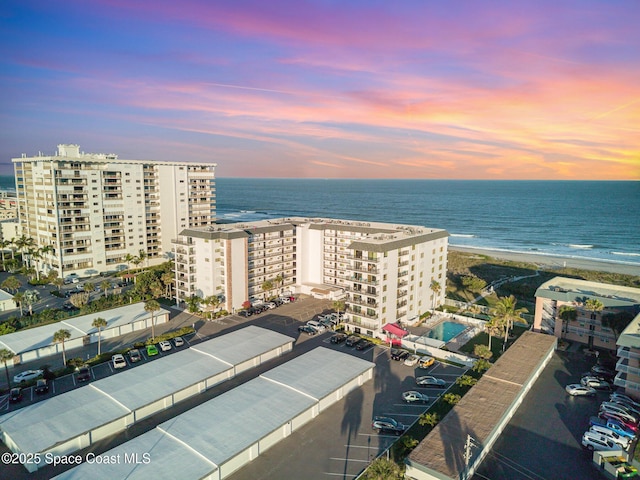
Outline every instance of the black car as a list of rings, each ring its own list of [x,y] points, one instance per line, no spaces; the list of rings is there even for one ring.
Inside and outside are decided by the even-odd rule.
[[[16,387],[11,389],[9,397],[9,402],[12,403],[19,403],[23,398],[22,389],[18,387]]]
[[[247,310],[241,310],[239,313],[239,315],[243,316],[248,318],[249,317],[253,315],[253,312],[249,309],[245,309]]]
[[[362,351],[368,348],[372,345],[369,341],[365,339],[361,339],[355,346],[356,350]]]
[[[299,332],[303,332],[311,336],[315,335],[318,333],[317,330],[312,327],[308,325],[301,325],[303,326],[299,326],[298,329]]]
[[[352,347],[356,345],[361,339],[360,337],[356,336],[349,336],[346,340],[346,345],[350,347]]]
[[[48,392],[49,390],[49,385],[47,380],[45,379],[38,379],[35,388],[35,393],[38,394],[43,394]]]
[[[89,381],[91,378],[90,368],[86,365],[81,367],[80,368],[78,372],[77,379],[78,382],[82,382]]]
[[[401,361],[405,359],[409,356],[409,352],[405,350],[397,349],[393,349],[392,347],[391,352],[391,357],[392,359],[397,361]]]
[[[338,344],[345,342],[347,339],[347,335],[343,333],[336,333],[330,338],[331,343]]]
[[[384,431],[394,433],[398,435],[402,434],[406,429],[405,425],[389,417],[376,416],[373,420],[372,425],[373,430],[379,433]]]
[[[594,365],[591,369],[592,374],[594,374],[597,376],[601,376],[605,378],[606,379],[610,379],[615,377],[616,376],[616,372],[600,365]]]

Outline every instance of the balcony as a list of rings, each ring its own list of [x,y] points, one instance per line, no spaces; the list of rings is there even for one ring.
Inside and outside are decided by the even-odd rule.
[[[627,347],[619,347],[617,351],[617,356],[623,358],[640,360],[640,351],[632,351]]]
[[[372,285],[378,285],[379,281],[374,278],[369,279],[359,276],[353,276],[346,278],[349,280],[355,282],[367,284]]]
[[[353,304],[363,306],[365,307],[377,309],[379,305],[375,300],[373,302],[371,299],[363,298],[351,298],[344,301],[348,304]]]
[[[345,323],[351,325],[358,327],[365,328],[365,329],[374,331],[380,328],[379,322],[373,322],[365,320],[358,318],[349,318],[357,314],[352,314],[346,317]]]
[[[372,309],[363,310],[358,307],[353,307],[347,306],[346,311],[354,315],[365,317],[371,319],[377,319],[378,317],[378,313]]]

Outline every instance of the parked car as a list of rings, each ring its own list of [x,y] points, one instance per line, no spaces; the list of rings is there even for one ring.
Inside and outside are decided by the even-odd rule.
[[[609,438],[599,434],[587,431],[584,434],[582,438],[582,446],[592,451],[595,450],[613,450],[618,448],[614,442]]]
[[[35,389],[34,389],[36,394],[43,394],[49,392],[49,385],[47,380],[45,379],[38,379],[36,383]]]
[[[421,357],[418,355],[409,355],[404,361],[404,365],[412,367],[413,366],[417,365],[420,360]]]
[[[111,357],[113,368],[118,369],[123,368],[127,366],[127,362],[122,354],[116,354]]]
[[[274,302],[269,302],[264,305],[269,309],[275,309],[277,306],[278,305]]]
[[[240,315],[248,318],[249,317],[253,315],[253,311],[252,313],[251,309],[244,309],[246,310],[242,310],[239,312],[239,316]]]
[[[587,386],[596,389],[611,389],[611,385],[607,381],[591,376],[587,376],[582,378],[580,382],[583,386]]]
[[[620,435],[633,439],[637,436],[632,430],[627,428],[617,421],[610,419],[600,419],[602,418],[592,416],[590,419],[590,425],[592,426],[596,425],[597,426],[605,427],[615,432]]]
[[[408,357],[410,355],[408,351],[399,349],[396,349],[392,348],[390,354],[391,352],[391,358],[394,360],[398,361],[402,361]]]
[[[361,339],[361,340],[357,342],[355,346],[356,350],[362,351],[370,347],[372,344],[371,342],[365,339]]]
[[[326,329],[326,327],[319,322],[314,320],[311,320],[306,323],[306,324],[314,329],[319,332],[324,332]]]
[[[132,363],[133,363],[137,362],[141,360],[141,355],[139,350],[137,349],[130,349],[128,353],[129,358]]]
[[[82,382],[89,381],[91,378],[91,374],[90,367],[86,365],[84,365],[79,368],[78,372],[77,379],[78,382]]]
[[[427,368],[435,363],[435,359],[433,357],[426,355],[427,356],[422,356],[418,364],[419,368]]]
[[[338,344],[345,342],[348,336],[346,334],[342,333],[336,333],[330,338],[331,343]]]
[[[631,439],[625,436],[622,436],[606,427],[596,425],[590,427],[589,431],[598,434],[602,435],[609,438],[615,442],[618,445],[624,449],[628,447],[631,442]]]
[[[280,297],[280,301],[281,300],[283,304],[290,303],[290,298],[288,297]]]
[[[633,415],[640,417],[640,409],[639,409],[620,399],[614,397],[614,398],[607,403],[611,403],[619,405],[627,410]]]
[[[611,420],[615,421],[621,425],[625,428],[630,430],[637,434],[638,434],[640,429],[637,423],[633,422],[628,419],[614,413],[603,411],[598,412],[598,417],[605,420]]]
[[[148,344],[146,348],[147,356],[154,356],[159,354],[158,348],[153,344],[149,345]]]
[[[420,386],[430,387],[445,388],[447,383],[442,379],[437,378],[432,376],[422,376],[416,378],[416,384]]]
[[[173,340],[175,347],[179,347],[184,345],[184,339],[181,337],[175,337]]]
[[[160,350],[164,352],[172,349],[171,343],[168,341],[160,341],[159,344]]]
[[[10,389],[9,399],[9,403],[19,403],[23,398],[22,389],[18,387],[17,387]]]
[[[348,347],[352,347],[356,345],[360,340],[361,338],[357,336],[349,336],[345,342]]]
[[[619,404],[612,402],[603,402],[600,406],[600,411],[608,411],[620,415],[626,415],[636,423],[640,420],[640,416],[634,415],[630,410]]]
[[[425,403],[429,402],[429,398],[427,395],[417,391],[407,391],[402,394],[403,400],[408,403]]]
[[[312,327],[308,325],[303,325],[298,327],[298,331],[301,332],[305,333],[308,335],[312,336],[317,334],[318,332],[317,330]]]
[[[619,392],[614,392],[610,394],[610,399],[612,399],[616,398],[625,402],[629,404],[635,408],[640,408],[640,403],[639,403],[634,399],[624,394],[618,393]]]
[[[573,396],[596,396],[596,390],[590,387],[579,384],[570,384],[565,387],[567,393]]]
[[[612,370],[600,365],[595,365],[591,368],[591,372],[596,375],[611,378],[615,377],[616,373],[614,370]]]
[[[329,319],[325,318],[324,318],[318,321],[322,324],[326,329],[333,329],[334,325]]]
[[[15,375],[13,379],[14,383],[21,383],[29,381],[37,378],[43,375],[43,370],[27,370],[22,372]]]
[[[398,435],[402,434],[406,429],[405,425],[389,417],[376,416],[373,420],[372,427],[375,432],[379,433],[384,431],[394,433]]]

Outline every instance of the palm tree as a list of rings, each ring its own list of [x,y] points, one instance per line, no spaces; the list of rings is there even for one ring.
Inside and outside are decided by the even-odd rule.
[[[65,340],[71,338],[71,331],[64,329],[60,329],[54,333],[53,338],[53,343],[62,343],[63,363],[66,368],[66,359],[65,344]]]
[[[13,359],[15,355],[11,350],[5,348],[1,348],[3,349],[0,349],[0,359],[4,364],[7,382],[8,387],[11,388],[10,378],[8,368],[8,364],[7,366],[8,361]]]
[[[111,285],[109,281],[107,280],[105,280],[100,283],[100,286],[104,293],[104,297],[107,297],[107,292]]]
[[[37,302],[40,298],[39,293],[37,290],[26,290],[28,291],[24,292],[23,302],[28,306],[29,310],[29,314],[32,315],[33,313],[33,304]]]
[[[345,302],[342,300],[335,300],[334,302],[333,300],[332,306],[336,311],[338,315],[338,317],[340,316],[340,312],[341,310],[344,311],[345,309]]]
[[[438,296],[441,290],[441,287],[440,283],[433,279],[430,285],[430,289],[433,291],[434,295],[433,294],[432,310],[435,310],[435,303]]]
[[[17,292],[13,297],[14,302],[18,305],[20,309],[20,314],[22,318],[23,315],[23,307],[24,293],[22,292]]]
[[[173,272],[169,271],[164,273],[161,276],[161,281],[162,283],[165,287],[165,297],[170,298],[172,297],[171,292],[174,280],[174,276]]]
[[[35,245],[34,239],[23,234],[19,239],[15,240],[15,245],[22,255],[22,259],[23,265],[26,265],[26,260],[24,256],[24,251],[29,248]]]
[[[199,296],[193,295],[190,298],[185,300],[186,303],[188,307],[188,311],[191,313],[196,313],[199,309],[200,304],[202,300]]]
[[[6,279],[2,283],[0,286],[4,289],[17,292],[22,285],[22,284],[18,278],[14,276],[11,276]]]
[[[130,269],[131,267],[130,268],[131,262],[132,264],[135,259],[135,257],[129,253],[127,253],[127,254],[124,258],[124,260],[127,264],[127,269]]]
[[[270,280],[265,280],[262,284],[261,286],[263,291],[265,294],[265,299],[266,297],[267,292],[268,292],[273,289],[273,282]]]
[[[2,261],[2,266],[4,269],[5,255],[5,248],[9,246],[11,242],[8,240],[0,239],[0,254]]]
[[[148,256],[147,254],[143,249],[139,250],[139,256],[138,254],[139,263],[141,263],[145,261],[146,258],[147,262],[147,267],[148,265]]]
[[[276,287],[280,288],[282,285],[284,281],[284,277],[283,274],[278,274],[274,279],[274,281],[276,285]]]
[[[498,321],[497,317],[492,317],[486,322],[485,323],[485,329],[487,330],[488,338],[488,349],[491,350],[491,343],[493,334],[496,330],[498,322]]]
[[[495,307],[497,322],[504,330],[505,337],[504,340],[503,349],[506,348],[509,332],[513,325],[514,320],[521,318],[521,314],[529,311],[525,308],[516,309],[517,300],[512,294],[508,297],[500,297]]]
[[[156,302],[158,301],[152,299],[147,301],[144,306],[145,311],[150,312],[152,316],[152,338],[155,338],[155,312],[159,311],[161,307],[160,306],[159,302]]]
[[[562,334],[564,335],[567,330],[565,323],[568,325],[568,322],[572,320],[576,320],[577,316],[577,312],[576,308],[570,305],[562,305],[558,312],[558,316],[563,322]]]
[[[107,321],[103,318],[98,317],[92,322],[92,326],[98,330],[99,337],[98,348],[98,357],[101,353],[101,329],[107,326]]]
[[[95,284],[91,282],[86,282],[83,287],[84,292],[89,293],[89,294],[95,290]]]
[[[584,303],[585,309],[591,312],[591,319],[594,320],[596,319],[596,313],[602,311],[604,308],[604,304],[600,300],[592,298],[588,298]],[[589,350],[593,350],[593,345],[594,339],[593,334],[594,326],[590,324],[590,334],[588,338],[588,346]]]

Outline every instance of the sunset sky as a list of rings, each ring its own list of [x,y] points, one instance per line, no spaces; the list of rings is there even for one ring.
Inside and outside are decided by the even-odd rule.
[[[422,178],[504,179],[640,179],[640,1],[539,0],[527,1],[236,0],[230,1],[198,0],[4,0],[0,7],[0,174],[12,174],[11,157],[54,153],[59,143],[77,143],[85,152],[118,154],[120,158],[216,162],[218,177]]]

